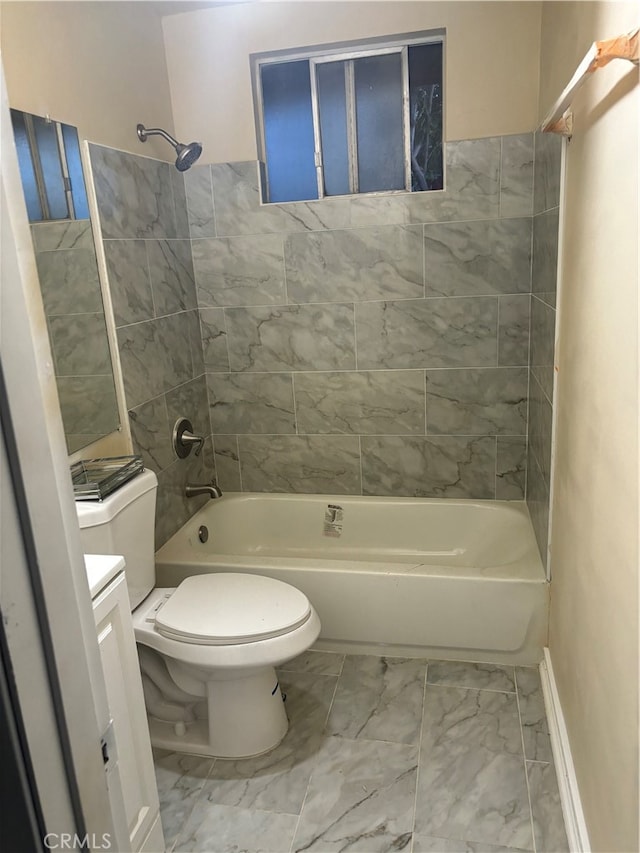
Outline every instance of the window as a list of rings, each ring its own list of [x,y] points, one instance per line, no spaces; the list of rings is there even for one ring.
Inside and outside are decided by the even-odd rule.
[[[297,201],[352,194],[443,189],[442,112],[443,43],[441,35],[359,48],[253,58],[261,157],[266,165],[268,202]]]
[[[12,109],[11,116],[28,216],[30,222],[71,219],[89,219],[89,211],[83,176],[79,143],[77,130],[72,126]]]

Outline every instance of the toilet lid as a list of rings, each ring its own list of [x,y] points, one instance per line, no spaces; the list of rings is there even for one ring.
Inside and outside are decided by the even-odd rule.
[[[302,592],[286,583],[263,576],[233,573],[216,573],[189,577],[182,582],[156,615],[155,624],[159,633],[168,638],[184,642],[208,645],[220,645],[246,643],[276,637],[294,630],[308,620],[311,614],[311,607],[307,598]]]

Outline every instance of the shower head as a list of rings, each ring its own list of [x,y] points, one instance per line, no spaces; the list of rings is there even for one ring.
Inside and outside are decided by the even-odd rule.
[[[198,159],[202,152],[202,145],[197,142],[192,142],[188,144],[178,144],[176,147],[177,156],[175,165],[178,171],[187,171]]]
[[[186,145],[178,142],[169,134],[165,131],[159,128],[153,128],[147,129],[141,124],[137,124],[137,133],[138,137],[141,142],[146,142],[147,138],[152,135],[159,135],[166,139],[175,149],[177,156],[175,165],[178,170],[182,172],[188,170],[196,161],[200,156],[202,152],[202,145],[197,142],[192,142]]]

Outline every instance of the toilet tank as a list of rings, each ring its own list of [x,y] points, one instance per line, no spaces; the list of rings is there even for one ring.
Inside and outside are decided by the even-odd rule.
[[[81,531],[81,539],[84,552],[94,554],[116,554],[125,557],[125,573],[132,610],[145,598],[155,585],[154,538],[155,509],[157,486],[157,477],[152,471],[146,470],[123,485],[102,501],[76,501],[76,509]]]

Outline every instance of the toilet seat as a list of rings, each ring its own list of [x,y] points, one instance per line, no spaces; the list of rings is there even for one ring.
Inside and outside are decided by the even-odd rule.
[[[286,583],[264,576],[234,573],[214,573],[187,577],[155,614],[155,626],[158,633],[167,638],[179,642],[213,646],[251,643],[281,636],[295,630],[311,618],[312,608],[307,598],[302,592]]]

